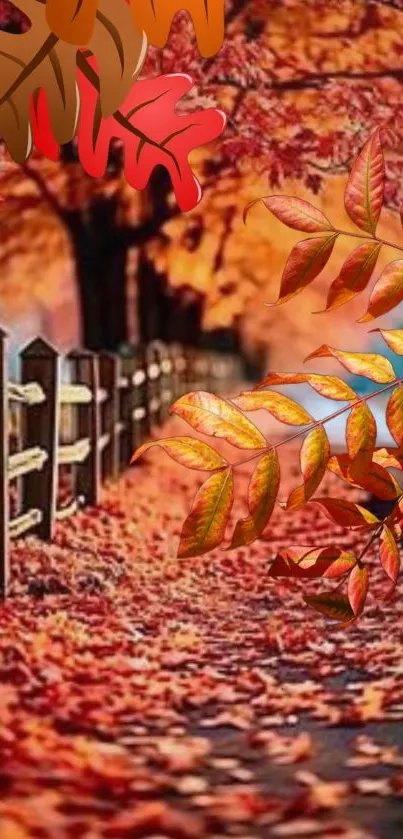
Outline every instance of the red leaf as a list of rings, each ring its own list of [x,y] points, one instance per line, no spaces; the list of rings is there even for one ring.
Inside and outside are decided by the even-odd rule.
[[[168,170],[181,211],[189,211],[197,205],[201,197],[200,185],[188,162],[188,156],[194,149],[212,141],[221,135],[226,123],[226,118],[222,111],[212,108],[182,115],[176,112],[177,103],[192,87],[192,78],[183,74],[173,74],[135,82],[121,109],[106,119],[100,118],[99,109],[98,77],[94,70],[95,60],[81,57],[79,65],[85,67],[88,79],[82,71],[78,73],[81,103],[80,121],[78,131],[78,149],[80,161],[86,172],[94,178],[104,178],[107,167],[111,142],[115,139],[121,141],[125,153],[124,170],[127,182],[135,189],[141,190],[145,188],[155,167],[161,164]],[[47,107],[43,96],[37,104],[37,117],[34,127],[34,142],[38,149],[45,155],[55,159],[55,146],[45,127],[41,129]]]
[[[289,196],[274,195],[262,199],[265,205],[273,215],[289,227],[298,230],[305,232],[324,232],[334,230],[333,226],[323,213],[307,201]]]
[[[303,240],[294,247],[287,261],[282,278],[279,299],[275,305],[284,303],[300,292],[317,277],[327,263],[333,250],[338,234],[336,233],[329,236],[324,236]]]
[[[324,511],[328,518],[337,524],[347,528],[364,527],[370,527],[379,522],[378,518],[361,506],[343,499],[321,497],[314,499],[313,503],[319,504]]]
[[[368,576],[368,569],[356,565],[350,574],[348,584],[348,598],[352,609],[355,615],[358,616],[362,613],[367,595],[369,583]]]
[[[385,172],[384,160],[380,137],[380,132],[378,128],[365,145],[354,164],[349,178],[345,193],[345,207],[348,214],[358,227],[374,236],[382,207],[384,194]]]
[[[326,312],[343,305],[348,302],[365,289],[371,277],[376,264],[381,247],[381,244],[370,242],[361,245],[353,251],[342,267],[339,275],[334,281],[330,287],[327,301]]]
[[[344,454],[331,457],[328,464],[328,469],[343,480],[353,486],[361,488],[371,493],[382,500],[395,500],[401,493],[401,489],[393,476],[388,473],[386,469],[374,462],[370,466],[368,473],[359,475],[351,475],[351,468],[352,462],[348,455]]]
[[[344,560],[345,573],[351,568],[355,561],[355,558],[337,548],[321,548],[301,546],[296,548],[292,547],[282,551],[277,555],[270,567],[269,573],[270,577],[286,577],[310,579],[316,579],[322,577],[329,577],[331,569],[337,562]]]
[[[305,596],[304,600],[309,606],[330,618],[335,620],[342,621],[342,625],[351,622],[354,618],[354,613],[347,597],[339,592],[325,592],[315,595]]]
[[[395,308],[403,299],[403,260],[399,259],[391,263],[385,268],[374,287],[369,302],[368,309],[365,315],[358,320],[359,323],[367,322],[379,317]]]

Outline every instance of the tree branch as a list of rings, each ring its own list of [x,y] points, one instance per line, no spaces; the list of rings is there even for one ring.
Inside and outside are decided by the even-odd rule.
[[[27,177],[35,183],[42,197],[48,205],[55,213],[62,222],[66,224],[66,209],[60,204],[55,195],[48,187],[45,181],[35,168],[31,167],[28,163],[24,163],[21,167]]]

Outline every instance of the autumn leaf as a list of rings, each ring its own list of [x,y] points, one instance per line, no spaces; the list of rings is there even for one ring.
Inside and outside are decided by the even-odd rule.
[[[309,606],[330,618],[346,623],[354,619],[354,612],[347,597],[339,592],[326,592],[315,595],[305,596],[304,600]]]
[[[269,575],[274,578],[281,577],[288,577],[310,579],[315,579],[327,576],[335,563],[342,560],[350,567],[353,567],[350,560],[353,556],[337,548],[324,547],[320,548],[315,547],[297,546],[299,547],[291,547],[279,552],[270,567]]]
[[[328,236],[324,236],[302,240],[292,250],[285,267],[282,278],[279,297],[275,304],[266,305],[278,305],[286,302],[300,292],[318,276],[327,263],[333,250],[338,233]]]
[[[98,0],[46,0],[46,17],[50,30],[60,39],[72,44],[83,46],[87,44],[92,35],[94,27],[98,4]]]
[[[233,503],[234,486],[232,468],[213,473],[202,485],[197,494],[190,513],[183,525],[177,557],[182,558],[201,556],[220,545],[224,537],[229,514]]]
[[[373,462],[378,464],[386,468],[392,468],[400,470],[403,468],[403,448],[387,447],[382,447],[375,450],[373,454]]]
[[[159,446],[174,460],[182,465],[192,469],[204,471],[213,471],[228,466],[228,462],[221,455],[208,445],[202,441],[189,437],[176,437],[159,440],[152,440],[142,445],[134,454],[131,460],[132,465],[150,449],[155,446]]]
[[[236,447],[246,449],[261,449],[266,448],[267,442],[259,430],[231,403],[210,393],[200,391],[187,394],[179,399],[170,409],[171,413],[178,415],[198,431],[205,434],[222,438]]]
[[[330,448],[328,438],[323,426],[320,425],[307,435],[302,445],[300,457],[301,465],[301,469],[304,481],[303,485],[293,490],[289,497],[285,507],[286,511],[297,510],[305,503],[309,500],[320,484],[325,473],[330,455]]]
[[[403,446],[403,389],[402,385],[398,385],[393,391],[388,401],[386,409],[386,419],[388,428],[393,438],[399,447]]]
[[[399,548],[393,533],[386,525],[384,525],[380,537],[380,557],[382,566],[388,577],[392,580],[393,586],[392,591],[394,590],[400,570],[401,562]]]
[[[350,604],[355,616],[359,616],[362,612],[364,607],[369,585],[368,574],[368,569],[357,565],[351,571],[348,582],[348,597]]]
[[[224,0],[130,0],[135,22],[140,29],[144,29],[150,42],[156,47],[163,48],[167,42],[172,21],[177,12],[183,9],[187,11],[193,21],[196,33],[199,50],[202,56],[210,57],[220,50],[224,39]]]
[[[358,504],[340,498],[320,497],[316,497],[312,503],[318,504],[330,520],[341,526],[349,528],[364,527],[371,527],[379,523],[378,518],[369,511]]]
[[[75,135],[80,108],[80,100],[76,83],[78,53],[77,46],[60,41],[48,28],[45,5],[31,0],[19,0],[18,6],[31,21],[31,28],[22,35],[13,35],[0,31],[0,132],[13,159],[18,163],[24,163],[33,148],[30,121],[31,99],[35,110],[40,100],[40,114],[35,126],[37,135],[40,116],[44,114],[44,127],[39,130],[39,138],[46,139],[45,132],[49,126],[50,136],[48,143],[54,156],[54,144],[64,144],[72,140]],[[93,32],[87,48],[97,61],[98,107],[102,116],[108,116],[116,110],[127,95],[143,64],[146,45],[143,34],[133,27],[129,8],[123,3],[111,3],[107,0],[98,0],[98,11]],[[81,117],[87,108],[82,104]]]
[[[307,356],[306,361],[316,358],[323,357],[334,357],[351,373],[358,376],[363,376],[379,383],[389,383],[394,381],[396,376],[392,366],[388,359],[381,355],[370,353],[358,353],[341,351],[324,344],[311,354]]]
[[[403,260],[399,259],[389,264],[384,270],[373,288],[370,298],[367,313],[356,322],[362,323],[370,321],[394,309],[403,299]]]
[[[351,460],[351,474],[359,476],[367,471],[371,463],[377,435],[377,428],[375,420],[371,411],[364,401],[353,406],[346,423],[346,438],[348,453]]]
[[[365,289],[373,273],[379,254],[381,248],[381,244],[370,242],[361,245],[353,251],[342,267],[340,273],[331,285],[329,291],[327,300],[326,311],[329,311],[345,304]]]
[[[312,233],[315,232],[325,232],[334,230],[333,226],[323,213],[307,201],[289,196],[275,195],[261,199],[269,211],[279,220],[289,227],[304,232]],[[253,205],[249,205],[245,214],[245,220],[249,209]],[[254,204],[258,202],[251,202]]]
[[[386,330],[378,328],[369,331],[372,333],[380,333],[387,344],[393,352],[399,355],[403,355],[403,330],[395,329],[397,330]]]
[[[323,574],[323,578],[330,579],[338,579],[343,577],[353,569],[356,563],[356,558],[354,554],[346,552],[342,552],[340,556],[335,560]]]
[[[287,373],[280,374],[274,373],[270,373],[257,385],[255,389],[259,389],[268,386],[305,383],[309,384],[315,391],[324,397],[334,400],[349,401],[356,399],[357,395],[350,386],[337,376],[325,376],[317,374]]]
[[[312,422],[313,418],[308,414],[304,408],[300,406],[293,400],[280,393],[270,391],[258,392],[255,390],[242,393],[240,396],[232,400],[235,405],[242,410],[247,412],[262,409],[266,410],[274,417],[281,422],[289,425],[300,426],[306,425]]]
[[[347,454],[333,455],[328,462],[328,469],[334,474],[351,485],[365,490],[370,493],[383,500],[395,500],[401,493],[401,489],[395,479],[387,470],[373,461],[366,474],[354,475],[351,474],[351,460]]]
[[[345,193],[345,208],[352,221],[361,229],[375,236],[376,229],[383,203],[385,178],[385,170],[384,159],[380,137],[380,131],[378,128],[366,143],[354,164],[349,177]]]
[[[249,544],[261,535],[269,522],[274,508],[280,484],[280,467],[276,450],[271,450],[260,458],[249,483],[248,496],[249,516],[237,522],[232,539],[230,549]]]

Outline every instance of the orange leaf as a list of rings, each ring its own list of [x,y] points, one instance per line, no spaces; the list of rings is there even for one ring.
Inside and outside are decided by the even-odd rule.
[[[170,408],[170,412],[178,415],[198,431],[207,435],[223,438],[236,447],[246,449],[262,449],[267,447],[267,442],[259,430],[231,403],[210,393],[200,391],[187,394],[181,398]]]
[[[301,469],[304,481],[303,485],[293,490],[289,497],[285,507],[286,511],[299,509],[305,503],[309,500],[320,484],[326,470],[330,455],[330,447],[326,432],[320,424],[307,435],[302,445],[300,458],[301,464]]]
[[[182,9],[186,10],[194,22],[199,50],[202,56],[207,57],[211,56],[220,50],[224,39],[224,0],[130,0],[135,22],[138,28],[145,31],[150,42],[156,47],[163,48],[167,42],[173,18]]]
[[[327,579],[336,579],[345,576],[356,565],[356,557],[352,554],[346,553],[342,553],[339,558],[334,561],[324,573],[323,577]]]
[[[334,357],[350,372],[358,376],[363,376],[379,383],[388,383],[394,381],[396,377],[392,366],[388,360],[381,355],[370,353],[357,353],[341,351],[324,344],[306,358],[306,361],[314,358],[325,357]]]
[[[323,593],[304,597],[305,602],[314,609],[332,619],[335,619],[344,623],[351,621],[354,617],[354,613],[347,597],[338,592],[325,592]]]
[[[387,344],[391,348],[393,352],[399,355],[403,355],[403,330],[386,330],[378,328],[369,331],[372,333],[380,333]]]
[[[381,244],[370,242],[361,245],[353,251],[342,267],[339,275],[334,281],[330,287],[326,307],[327,312],[348,302],[365,289],[371,277],[376,264],[381,247]]]
[[[317,392],[324,397],[334,400],[349,401],[356,399],[357,395],[350,386],[337,376],[326,376],[315,374],[285,373],[281,374],[271,373],[255,388],[258,389],[268,386],[291,384],[307,383]]]
[[[393,438],[399,447],[403,446],[403,389],[402,385],[398,385],[394,390],[389,398],[386,410],[386,419],[389,430]]]
[[[336,548],[321,548],[313,547],[299,546],[288,548],[278,554],[270,567],[269,573],[270,577],[287,577],[313,579],[328,575],[329,571],[336,562],[343,558],[351,557],[352,556]]]
[[[373,462],[378,464],[386,468],[392,468],[400,470],[403,468],[403,452],[402,448],[388,447],[382,447],[374,451],[373,458]]]
[[[336,475],[351,485],[366,490],[382,500],[395,500],[401,493],[401,489],[393,476],[379,464],[372,462],[367,473],[359,476],[351,474],[351,460],[348,455],[344,454],[331,457],[328,464],[329,471]]]
[[[90,40],[93,32],[97,10],[98,0],[46,0],[46,17],[49,28],[59,39],[75,45],[82,46],[86,45]]]
[[[271,391],[258,392],[255,390],[242,393],[238,398],[232,400],[235,405],[242,410],[247,412],[262,409],[266,410],[279,421],[286,424],[298,426],[307,425],[313,421],[313,418],[297,403],[280,393]]]
[[[292,250],[286,264],[282,278],[279,298],[274,305],[283,304],[300,292],[317,277],[327,263],[333,250],[338,233],[327,236],[323,236],[304,240],[298,243]]]
[[[348,581],[348,597],[350,604],[355,616],[359,616],[362,613],[368,591],[369,582],[368,575],[368,569],[356,565],[351,572]]]
[[[377,225],[382,207],[384,194],[385,172],[384,158],[380,138],[380,132],[378,128],[367,142],[353,165],[345,192],[345,208],[352,221],[361,229],[373,235],[375,234]]]
[[[180,558],[199,556],[204,554],[220,545],[224,537],[228,518],[232,507],[234,491],[234,486],[232,468],[214,473],[206,480],[197,493],[191,512],[183,524],[178,552]]]
[[[172,459],[189,468],[204,471],[213,471],[228,466],[228,461],[207,444],[194,438],[188,437],[176,437],[159,440],[152,440],[142,445],[133,455],[131,460],[131,464],[135,463],[138,459],[150,449],[155,446],[160,446]]]
[[[362,323],[370,321],[388,312],[397,306],[403,299],[403,259],[393,261],[388,265],[381,274],[372,291],[370,298],[367,313],[356,322]]]
[[[237,523],[231,542],[230,549],[251,543],[262,534],[270,519],[274,508],[280,484],[280,468],[276,450],[271,450],[260,458],[250,481],[248,491],[248,503],[250,515]]]
[[[364,508],[357,504],[345,500],[325,497],[314,498],[313,503],[319,504],[329,518],[337,524],[349,528],[374,526],[373,525],[379,523],[378,518]]]
[[[401,562],[400,557],[400,552],[393,533],[386,525],[383,526],[380,541],[380,557],[382,566],[386,574],[393,581],[393,590],[396,585],[397,579],[399,574]]]
[[[304,200],[290,196],[274,195],[262,199],[265,205],[273,215],[289,227],[301,231],[310,233],[317,232],[324,232],[334,230],[333,226],[323,213],[310,203]]]
[[[372,413],[365,402],[361,402],[353,407],[348,417],[346,427],[346,438],[348,453],[352,461],[351,468],[351,475],[359,475],[367,471],[372,459],[374,448],[376,443],[377,431],[376,423]]]

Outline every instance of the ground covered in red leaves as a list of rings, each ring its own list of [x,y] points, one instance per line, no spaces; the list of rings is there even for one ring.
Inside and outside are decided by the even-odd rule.
[[[13,554],[13,594],[0,611],[0,839],[165,839],[210,839],[266,837],[319,837],[325,839],[397,839],[403,835],[403,611],[399,590],[391,604],[379,604],[376,599],[378,571],[372,572],[372,592],[364,617],[348,630],[336,631],[302,603],[302,590],[314,591],[320,583],[271,580],[266,569],[277,547],[293,544],[351,544],[351,536],[336,532],[312,504],[296,516],[277,511],[267,541],[228,554],[218,551],[200,560],[176,560],[179,529],[201,476],[177,467],[163,455],[154,453],[107,492],[100,508],[83,512],[59,527],[54,545],[45,547],[34,539],[17,544]],[[290,466],[297,453],[284,459],[290,483],[299,482]]]

